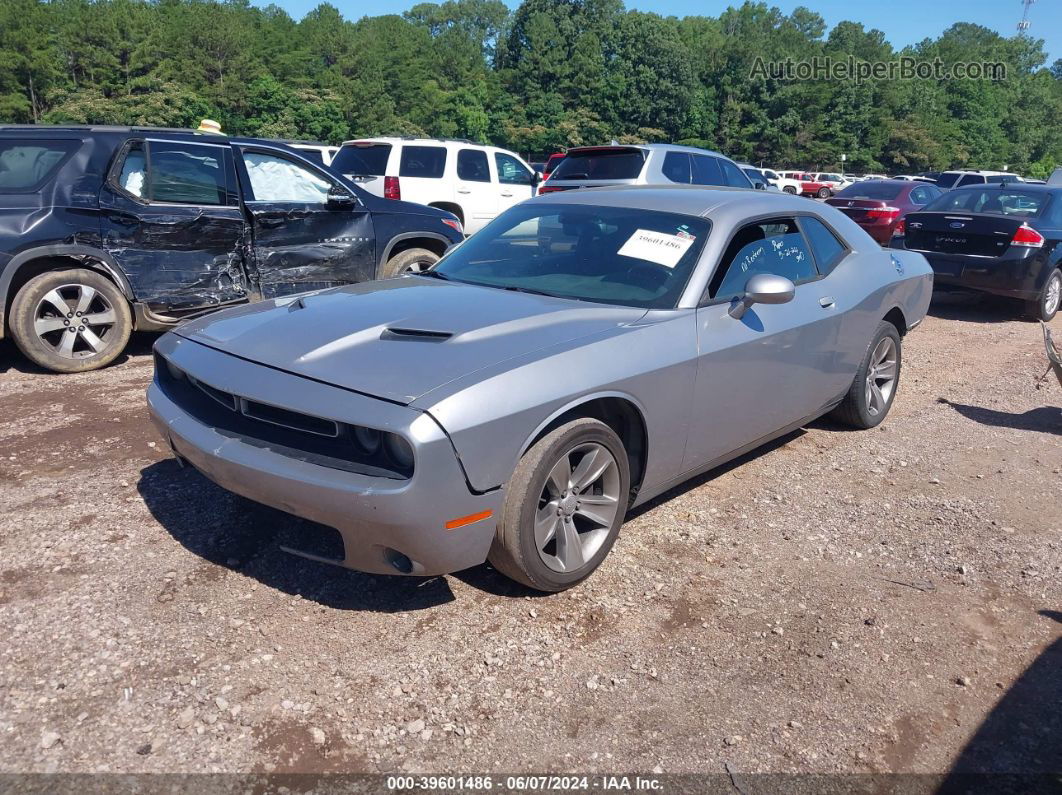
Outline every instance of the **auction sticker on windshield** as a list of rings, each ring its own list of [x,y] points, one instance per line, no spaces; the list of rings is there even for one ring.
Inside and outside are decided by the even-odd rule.
[[[674,268],[696,238],[688,233],[681,236],[642,229],[637,229],[618,251],[619,255],[641,259],[670,268]]]

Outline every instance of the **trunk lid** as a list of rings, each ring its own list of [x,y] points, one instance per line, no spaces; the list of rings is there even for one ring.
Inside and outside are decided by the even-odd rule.
[[[889,206],[889,203],[883,200],[867,199],[849,199],[834,197],[826,200],[826,204],[835,207],[856,222],[871,221],[883,215],[880,211]],[[875,213],[870,211],[879,211]]]
[[[998,257],[1006,253],[1015,234],[1027,219],[1021,217],[1007,216],[998,214],[949,212],[919,212],[908,214],[905,219],[905,245],[907,249],[939,253],[986,257]]]

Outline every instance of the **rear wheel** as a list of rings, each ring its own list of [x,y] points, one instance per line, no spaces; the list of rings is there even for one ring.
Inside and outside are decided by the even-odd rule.
[[[794,186],[786,185],[781,189],[785,192],[791,194],[796,194],[797,190]]]
[[[1062,304],[1062,269],[1056,268],[1049,277],[1042,290],[1038,299],[1030,303],[1030,310],[1033,315],[1044,322],[1049,322],[1054,318]]]
[[[68,269],[43,273],[31,279],[19,290],[12,304],[10,325],[14,341],[24,355],[39,366],[55,372],[72,373],[98,369],[112,362],[126,347],[132,328],[132,318],[126,299],[116,285],[100,273],[86,269]]]
[[[828,187],[823,187],[818,190],[817,195],[820,199],[824,199],[828,198],[832,195],[832,191]]]
[[[410,248],[392,256],[384,265],[381,270],[381,278],[392,278],[407,273],[419,273],[427,270],[440,259],[439,255],[429,250],[422,248]]]
[[[629,482],[628,460],[622,442],[611,428],[597,420],[584,418],[564,424],[542,438],[524,454],[509,483],[503,512],[488,560],[504,575],[540,591],[555,592],[570,588],[592,574],[608,554],[617,536],[628,506]]]
[[[895,326],[887,321],[881,321],[849,391],[840,405],[831,414],[838,421],[856,428],[865,429],[873,428],[882,422],[890,409],[898,386],[902,362],[901,338]]]

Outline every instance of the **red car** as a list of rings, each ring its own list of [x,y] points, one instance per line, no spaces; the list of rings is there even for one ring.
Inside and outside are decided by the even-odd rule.
[[[917,211],[943,193],[940,189],[928,183],[899,180],[880,180],[876,179],[858,182],[848,186],[831,198],[827,199],[826,203],[837,208],[847,215],[883,246],[889,245],[895,228],[908,212]]]
[[[556,167],[565,156],[565,153],[553,153],[546,160],[543,170],[543,179],[547,179]]]

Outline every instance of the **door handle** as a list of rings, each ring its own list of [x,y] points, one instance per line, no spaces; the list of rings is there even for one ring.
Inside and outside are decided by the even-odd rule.
[[[505,197],[511,197],[514,195],[510,192],[502,192],[501,195]]]
[[[458,188],[457,193],[465,194],[469,194],[471,192],[470,189]]]
[[[819,303],[822,308],[828,309],[834,307],[835,303],[834,299],[828,296],[820,297]]]

